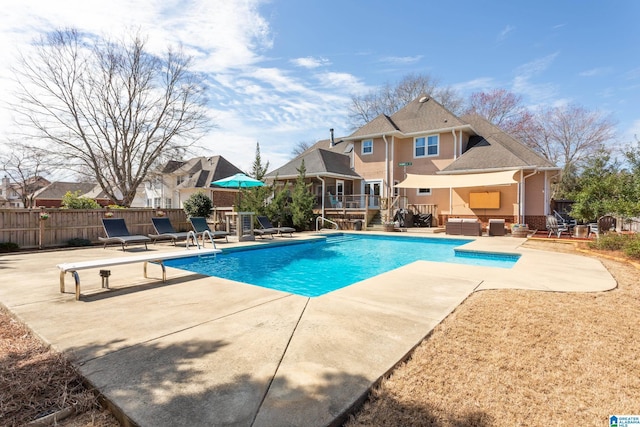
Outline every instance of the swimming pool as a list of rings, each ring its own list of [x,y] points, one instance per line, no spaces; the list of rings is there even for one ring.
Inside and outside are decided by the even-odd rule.
[[[287,244],[228,249],[215,256],[186,258],[166,261],[165,265],[205,275],[219,277],[310,297],[316,297],[416,261],[422,260],[504,268],[511,268],[520,256],[516,254],[494,254],[478,252],[456,252],[455,248],[471,241],[466,239],[407,237],[393,237],[370,235],[335,234],[323,239],[291,242]]]

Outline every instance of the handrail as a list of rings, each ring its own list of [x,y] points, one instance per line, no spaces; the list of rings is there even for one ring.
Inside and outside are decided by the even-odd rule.
[[[316,219],[316,232],[319,231],[319,220],[325,221],[335,225],[335,229],[337,230],[339,229],[339,225],[335,222],[328,219],[322,216],[318,216]]]
[[[198,250],[200,250],[200,244],[199,244],[197,236],[193,230],[191,230],[187,232],[186,247],[187,251],[189,248],[189,239],[192,239],[195,243],[197,246]],[[203,244],[204,246],[204,242],[203,240]]]

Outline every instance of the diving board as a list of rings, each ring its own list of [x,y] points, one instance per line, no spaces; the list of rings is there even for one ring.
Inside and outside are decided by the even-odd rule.
[[[147,272],[147,264],[151,262],[160,264],[162,271],[162,280],[166,282],[166,270],[163,262],[167,260],[197,256],[212,255],[222,252],[220,249],[203,249],[193,251],[185,250],[169,252],[147,253],[141,255],[117,257],[118,258],[106,258],[84,261],[58,264],[56,267],[60,270],[60,292],[65,293],[65,273],[71,273],[75,280],[75,299],[80,300],[80,280],[78,270],[95,269],[105,267],[143,262],[143,267],[144,277],[148,279]]]

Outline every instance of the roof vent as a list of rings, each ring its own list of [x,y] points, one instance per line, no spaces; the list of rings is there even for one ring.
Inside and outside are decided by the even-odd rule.
[[[426,96],[424,96],[420,98],[419,101],[421,103],[423,103],[429,100],[430,99]]]

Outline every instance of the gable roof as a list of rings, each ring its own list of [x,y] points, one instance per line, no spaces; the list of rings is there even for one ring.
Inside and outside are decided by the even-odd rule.
[[[55,181],[43,188],[35,192],[34,195],[36,199],[61,200],[68,191],[73,193],[79,191],[80,196],[83,196],[96,199],[109,199],[96,183],[68,182]]]
[[[359,175],[351,169],[349,156],[333,151],[321,148],[315,148],[306,151],[283,166],[265,175],[265,178],[275,179],[273,178],[285,179],[294,178],[299,175],[298,171],[304,159],[306,173],[306,177],[318,177],[316,176],[355,179],[362,179]]]
[[[372,121],[364,125],[345,139],[349,140],[353,140],[384,135],[391,135],[395,134],[404,136],[421,133],[441,131],[469,127],[469,124],[460,119],[431,97],[426,96],[422,96],[415,99],[393,114],[390,117],[382,114],[373,119]]]
[[[540,168],[559,169],[554,164],[497,127],[479,115],[467,115],[460,118],[470,124],[476,135],[471,137],[466,150],[461,156],[446,167],[439,173],[453,173],[486,170],[523,169]]]
[[[198,157],[190,159],[186,161],[170,161],[161,169],[161,173],[165,174],[182,175],[193,175],[188,179],[184,180],[177,188],[198,188],[211,187],[210,182],[231,176],[237,173],[242,173],[242,171],[223,157],[219,155],[208,157]]]

